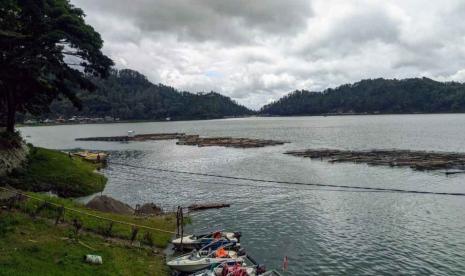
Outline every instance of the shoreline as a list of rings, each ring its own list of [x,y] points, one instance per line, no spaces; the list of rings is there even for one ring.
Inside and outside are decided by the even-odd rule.
[[[140,123],[156,123],[154,122],[161,123],[178,122],[201,121],[222,120],[233,119],[237,119],[255,117],[260,117],[256,115],[250,116],[227,117],[219,118],[213,118],[203,119],[195,118],[191,119],[169,120],[130,120],[108,121],[93,122],[77,123],[46,123],[28,124],[20,123],[16,124],[16,128],[29,127],[53,126],[72,125],[87,125],[110,124],[117,124]]]
[[[348,116],[388,116],[397,115],[401,116],[406,115],[440,115],[461,114],[465,114],[465,112],[444,112],[426,113],[422,113],[418,112],[420,113],[333,113],[313,114],[291,115],[257,115],[254,117],[327,117]]]
[[[6,250],[14,250],[13,256],[1,258],[7,272],[20,274],[24,271],[12,264],[16,258],[38,262],[41,273],[57,274],[59,270],[77,267],[85,271],[89,270],[102,273],[106,272],[115,273],[119,271],[127,271],[123,274],[145,274],[156,271],[158,275],[169,275],[169,269],[164,261],[166,256],[163,252],[169,245],[175,230],[175,217],[171,211],[153,215],[147,214],[113,212],[84,205],[79,199],[83,196],[95,196],[103,191],[105,177],[95,171],[96,165],[81,158],[72,158],[61,151],[34,147],[30,149],[27,165],[20,169],[23,174],[12,176],[5,181],[0,181],[0,205],[3,210],[0,214],[0,221],[5,221],[0,227],[0,244]],[[103,257],[103,264],[93,267],[83,261],[81,257],[87,254],[93,254]],[[59,254],[68,260],[59,266],[51,260]],[[48,187],[35,183],[37,178],[47,183],[52,182]],[[143,267],[138,267],[134,259],[144,263]],[[46,190],[60,192],[55,195],[49,194]],[[31,241],[34,245],[34,251],[29,251]],[[75,175],[72,181],[64,176]],[[45,259],[41,258],[38,254],[50,257]],[[31,215],[35,220],[30,220]],[[74,233],[71,237],[69,233]]]
[[[19,123],[15,126],[18,128],[29,127],[58,126],[79,125],[97,125],[118,124],[141,123],[162,123],[179,122],[202,121],[223,120],[236,119],[259,118],[290,118],[294,117],[298,118],[305,117],[335,117],[342,116],[340,117],[355,116],[393,116],[416,115],[456,115],[465,114],[465,112],[440,112],[438,113],[336,113],[316,114],[294,115],[262,115],[260,114],[247,116],[233,117],[214,118],[202,119],[194,118],[196,119],[165,120],[130,120],[108,121],[96,122],[74,123],[59,123],[29,124]]]

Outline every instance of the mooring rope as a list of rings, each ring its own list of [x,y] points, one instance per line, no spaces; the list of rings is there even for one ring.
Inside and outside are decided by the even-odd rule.
[[[412,190],[401,189],[387,188],[371,187],[361,186],[339,185],[330,184],[312,183],[296,182],[286,181],[272,180],[252,178],[241,177],[204,173],[185,171],[167,169],[152,167],[140,166],[116,162],[108,161],[107,163],[126,167],[144,169],[165,172],[183,174],[228,179],[249,181],[267,183],[273,183],[293,185],[309,186],[324,187],[363,190],[385,192],[401,193],[420,194],[434,195],[457,196],[465,196],[465,193],[443,192],[426,191]],[[254,187],[254,185],[250,185],[248,186]]]
[[[140,177],[147,177],[165,180],[173,180],[180,181],[193,182],[203,184],[213,184],[217,185],[230,186],[232,185],[241,187],[266,188],[270,188],[290,190],[296,190],[296,188],[291,186],[284,186],[262,185],[255,185],[240,183],[221,182],[215,181],[211,181],[191,179],[167,177],[161,177],[144,174],[138,173],[131,171],[119,171],[120,173],[127,174]],[[372,191],[368,190],[344,189],[329,189],[317,188],[303,187],[302,186],[303,190],[314,191],[322,191],[345,192],[350,192],[354,193],[358,192],[381,193],[389,193],[389,191]],[[166,184],[162,182],[138,178],[130,178],[124,177],[117,175],[111,174],[111,178],[122,180],[138,182],[142,181],[146,183],[149,183],[157,185]]]

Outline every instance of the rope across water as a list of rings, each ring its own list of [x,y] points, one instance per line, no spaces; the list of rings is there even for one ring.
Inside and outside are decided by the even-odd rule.
[[[387,192],[399,193],[418,194],[434,195],[451,196],[465,196],[465,193],[443,192],[426,191],[412,190],[401,189],[387,188],[371,187],[361,186],[339,185],[327,184],[284,181],[261,179],[241,177],[221,175],[207,173],[203,173],[184,171],[167,169],[152,167],[140,166],[116,162],[110,161],[107,163],[131,168],[135,168],[151,170],[165,172],[181,174],[193,175],[218,178],[250,181],[254,182],[271,183],[285,184],[292,185],[311,186],[322,187],[337,188],[350,189],[370,191]]]

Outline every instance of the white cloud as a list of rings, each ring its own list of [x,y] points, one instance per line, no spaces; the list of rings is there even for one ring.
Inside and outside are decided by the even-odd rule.
[[[135,69],[148,76],[150,80],[193,92],[214,90],[231,97],[241,103],[253,108],[257,108],[296,89],[320,90],[365,78],[397,78],[426,76],[441,80],[465,81],[465,26],[462,22],[465,11],[465,3],[460,0],[426,1],[418,0],[309,0],[248,0],[228,1],[206,0],[100,0],[71,0],[88,14],[87,21],[99,31],[105,41],[104,52],[113,58],[118,67]]]

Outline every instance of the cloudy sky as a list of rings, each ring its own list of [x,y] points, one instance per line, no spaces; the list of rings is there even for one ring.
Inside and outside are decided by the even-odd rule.
[[[428,1],[422,0],[200,0],[71,0],[75,5],[84,9],[87,15],[87,21],[99,31],[105,41],[104,52],[114,60],[118,68],[131,68],[145,74],[153,83],[161,83],[192,92],[215,91],[231,97],[240,103],[255,109],[296,89],[304,89],[317,91],[366,78],[400,78],[424,76],[440,80],[465,81],[465,0]]]

